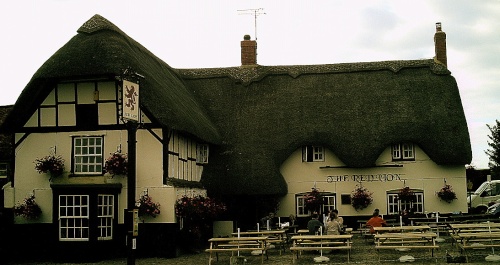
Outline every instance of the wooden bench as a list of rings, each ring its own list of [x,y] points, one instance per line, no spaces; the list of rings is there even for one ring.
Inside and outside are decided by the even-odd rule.
[[[432,232],[404,232],[402,233],[387,233],[377,234],[374,236],[375,240],[375,248],[379,253],[379,250],[388,249],[429,249],[431,252],[433,258],[434,256],[434,250],[439,248],[435,240],[437,238],[437,234]],[[380,254],[379,259],[380,261]]]
[[[462,237],[459,236],[459,234],[471,233],[486,232],[496,232],[500,231],[500,223],[484,222],[486,223],[459,223],[449,224],[449,235],[452,240],[452,244],[457,244],[458,248],[462,242]],[[477,239],[472,239],[472,238],[468,241],[477,241]]]
[[[492,248],[500,248],[500,231],[491,232],[493,231],[489,231],[487,232],[473,232],[459,233],[457,234],[459,244],[457,244],[465,255],[468,262],[468,250]]]
[[[209,265],[211,265],[213,258],[213,253],[215,253],[218,262],[218,253],[229,252],[231,253],[231,257],[233,257],[236,251],[238,257],[240,252],[246,252],[261,251],[261,265],[263,262],[263,257],[265,253],[267,258],[266,249],[267,251],[267,241],[268,237],[260,236],[262,237],[240,237],[218,238],[212,238],[208,240],[210,247],[204,251],[210,253],[209,260]]]
[[[347,258],[349,263],[352,246],[352,234],[346,234],[342,235],[300,235],[291,237],[292,242],[292,246],[290,248],[291,252],[295,252],[293,255],[293,263],[297,262],[296,261],[296,257],[298,259],[302,251],[312,251],[335,250],[347,250]]]
[[[272,244],[275,244],[278,248],[280,252],[280,256],[283,253],[281,252],[286,250],[285,249],[287,241],[286,234],[286,230],[281,229],[279,230],[267,230],[255,231],[239,232],[239,236],[241,237],[258,236],[263,236],[267,237],[267,248],[269,249]],[[233,233],[232,232],[232,236],[238,236],[237,232]]]

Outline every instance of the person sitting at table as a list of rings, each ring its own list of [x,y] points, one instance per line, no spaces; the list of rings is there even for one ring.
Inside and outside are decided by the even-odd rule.
[[[326,225],[326,230],[328,235],[337,235],[341,234],[342,229],[342,225],[338,222],[338,218],[337,213],[335,210],[330,212],[330,217],[329,215],[328,221]]]
[[[343,226],[343,218],[339,216],[339,213],[337,209],[333,209],[332,212],[336,214],[336,216],[335,220],[339,223],[342,228]]]
[[[272,212],[271,211],[268,215],[260,219],[261,226],[266,228],[269,220],[269,229],[274,226],[274,213]]]
[[[319,217],[317,213],[313,213],[312,216],[311,220],[308,221],[307,226],[309,233],[309,235],[316,235],[320,227],[323,227],[323,225],[318,219]]]
[[[370,233],[374,234],[375,232],[374,227],[380,227],[385,226],[387,225],[385,220],[379,215],[379,212],[377,208],[373,213],[372,217],[366,222],[366,227],[369,227],[370,231]]]

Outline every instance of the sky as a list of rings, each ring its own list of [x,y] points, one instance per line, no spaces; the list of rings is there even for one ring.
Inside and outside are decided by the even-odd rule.
[[[174,68],[207,68],[241,66],[240,43],[246,33],[257,39],[258,47],[258,65],[303,65],[400,60],[428,59],[434,57],[434,44],[435,22],[441,22],[443,31],[447,34],[448,68],[457,81],[470,133],[473,157],[471,165],[479,169],[488,168],[488,157],[485,153],[491,133],[486,124],[494,125],[500,114],[500,1],[430,0],[413,1],[381,0],[352,0],[348,1],[330,0],[301,1],[293,0],[258,1],[254,0],[145,0],[141,1],[120,0],[20,0],[2,4],[0,35],[2,39],[0,53],[0,77],[4,83],[0,100],[0,105],[12,105],[38,68],[77,33],[78,28],[95,14],[103,16]]]

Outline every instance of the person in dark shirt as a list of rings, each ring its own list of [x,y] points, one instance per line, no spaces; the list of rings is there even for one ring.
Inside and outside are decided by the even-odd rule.
[[[309,235],[315,235],[318,231],[320,227],[323,227],[323,225],[318,219],[318,214],[314,213],[313,212],[312,219],[308,221],[307,227],[309,231]],[[324,232],[324,227],[323,230]]]

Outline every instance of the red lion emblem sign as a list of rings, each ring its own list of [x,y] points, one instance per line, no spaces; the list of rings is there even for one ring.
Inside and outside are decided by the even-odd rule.
[[[139,84],[124,80],[122,88],[123,92],[122,94],[123,104],[123,118],[131,120],[139,121]]]

